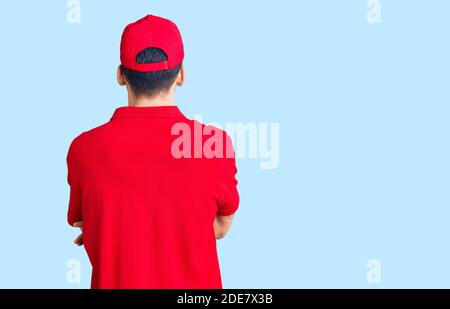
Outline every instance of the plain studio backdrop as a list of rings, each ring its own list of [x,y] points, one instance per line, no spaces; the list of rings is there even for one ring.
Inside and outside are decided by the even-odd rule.
[[[369,16],[374,1],[359,0],[337,1],[278,1],[198,0],[130,1],[80,0],[80,23],[69,23],[67,16],[72,4],[65,0],[39,1],[2,1],[0,17],[1,46],[0,193],[1,221],[0,288],[87,288],[90,281],[90,266],[83,248],[76,248],[72,242],[78,233],[66,224],[68,193],[65,158],[70,141],[80,133],[108,121],[115,108],[126,104],[126,92],[116,84],[120,36],[125,25],[149,13],[170,18],[178,24],[184,37],[186,53],[187,84],[177,92],[177,102],[188,117],[200,116],[207,123],[279,124],[279,163],[275,169],[261,169],[262,157],[238,159],[241,206],[229,235],[219,245],[224,288],[354,288],[449,287],[449,166],[449,56],[450,1],[381,0],[380,21]],[[73,269],[80,269],[79,276],[73,276]]]

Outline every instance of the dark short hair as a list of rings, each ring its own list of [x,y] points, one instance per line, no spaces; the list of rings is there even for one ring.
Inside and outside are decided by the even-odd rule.
[[[129,69],[121,65],[121,70],[134,95],[138,97],[152,97],[168,91],[175,81],[180,71],[182,65],[180,64],[178,67],[171,69],[149,72],[140,72]],[[136,57],[136,61],[141,64],[146,64],[167,61],[167,56],[164,51],[158,48],[149,48],[140,52]]]

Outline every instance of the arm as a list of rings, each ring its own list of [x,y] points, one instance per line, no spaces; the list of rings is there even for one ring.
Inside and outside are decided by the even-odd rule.
[[[81,246],[83,245],[82,228],[82,221],[77,221],[79,222],[75,222],[73,225],[74,228],[80,228],[81,233],[80,234],[74,241],[74,242],[77,246]]]
[[[221,216],[217,215],[215,219],[214,226],[215,235],[217,240],[224,238],[228,232],[231,226],[233,219],[234,215],[226,216]]]
[[[220,182],[219,184],[220,192],[218,200],[218,209],[214,223],[214,228],[216,239],[221,239],[225,237],[231,226],[235,214],[239,205],[239,194],[237,188],[238,182],[236,178],[237,169],[236,166],[235,154],[231,140],[229,136],[225,133],[225,139],[224,144],[226,145],[225,150],[225,157],[220,162]]]
[[[82,231],[82,208],[81,204],[82,200],[81,191],[78,179],[78,169],[77,162],[75,157],[77,150],[76,143],[77,145],[78,137],[72,143],[69,149],[67,157],[68,174],[67,179],[68,183],[70,187],[70,194],[68,211],[67,218],[68,223],[73,227],[78,228]],[[82,232],[74,241],[75,244],[79,246],[83,245]]]

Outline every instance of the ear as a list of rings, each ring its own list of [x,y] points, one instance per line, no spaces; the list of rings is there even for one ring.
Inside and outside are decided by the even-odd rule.
[[[117,80],[119,85],[121,86],[125,86],[126,84],[125,76],[124,75],[121,69],[121,67],[119,64],[117,71]]]
[[[176,86],[180,87],[184,85],[185,81],[185,68],[186,67],[182,66],[180,71],[176,80]]]

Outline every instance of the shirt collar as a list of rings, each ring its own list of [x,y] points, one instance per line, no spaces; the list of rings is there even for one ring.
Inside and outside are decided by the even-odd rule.
[[[116,109],[113,115],[111,120],[118,118],[162,118],[185,117],[181,112],[177,106],[168,106],[146,107],[134,107],[129,106],[125,107],[121,107]]]

